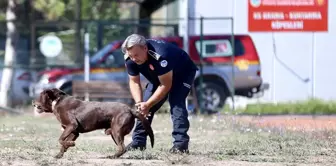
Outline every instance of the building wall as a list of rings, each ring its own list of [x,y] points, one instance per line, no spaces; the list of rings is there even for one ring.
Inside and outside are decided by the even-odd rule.
[[[315,48],[313,42],[313,33],[251,33],[248,32],[248,0],[189,0],[193,3],[190,15],[196,17],[234,17],[234,34],[250,34],[254,41],[260,56],[262,69],[262,76],[265,82],[270,83],[270,90],[259,100],[266,101],[273,101],[277,102],[282,101],[301,100],[309,98],[312,93],[312,83],[315,82],[316,90],[316,97],[324,99],[336,99],[336,88],[333,86],[336,81],[336,58],[335,54],[336,50],[336,0],[329,0],[329,31],[324,33],[315,33]],[[204,20],[204,34],[231,33],[231,20]],[[192,21],[190,26],[192,34],[200,34],[200,26],[199,21]],[[312,80],[312,56],[315,49],[316,55],[316,80]],[[184,19],[185,8],[183,4],[185,0],[180,0],[180,17]],[[184,26],[180,25],[180,36],[184,33]],[[273,43],[275,44],[276,50],[275,54],[279,58],[275,58],[274,53]]]
[[[167,5],[165,5],[156,11],[151,15],[152,23],[157,24],[178,24],[179,22],[178,17],[179,19],[179,4],[178,0],[173,2],[172,2]],[[165,26],[153,26],[151,29],[151,35],[154,36],[166,36],[175,35],[173,27],[169,26],[163,27]]]

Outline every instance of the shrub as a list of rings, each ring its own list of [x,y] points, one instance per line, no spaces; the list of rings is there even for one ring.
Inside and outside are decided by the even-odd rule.
[[[310,100],[295,102],[279,103],[275,104],[271,103],[261,104],[250,104],[244,109],[238,109],[237,112],[238,114],[247,115],[284,115],[288,114],[305,115],[329,115],[336,114],[336,101],[326,101],[315,99],[310,99]]]

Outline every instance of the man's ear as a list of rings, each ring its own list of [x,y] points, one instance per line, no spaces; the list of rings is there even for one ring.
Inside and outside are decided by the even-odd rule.
[[[145,46],[143,46],[144,51],[147,52],[148,52],[148,48],[146,44]]]

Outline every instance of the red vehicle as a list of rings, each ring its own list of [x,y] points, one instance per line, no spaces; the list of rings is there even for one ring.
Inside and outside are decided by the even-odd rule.
[[[202,75],[203,81],[202,92],[200,92],[201,87],[199,82],[200,78],[200,71],[196,74],[195,87],[199,95],[202,102],[199,103],[203,110],[212,112],[217,111],[223,108],[226,100],[232,93],[234,88],[235,95],[248,97],[252,97],[256,94],[268,89],[268,84],[263,83],[261,76],[261,70],[259,57],[253,41],[249,35],[234,35],[234,49],[232,48],[231,35],[206,35],[202,37],[202,42],[200,36],[190,36],[189,41],[189,52],[190,56],[195,63],[201,65],[200,51],[202,50]],[[103,80],[128,81],[128,77],[125,69],[123,55],[120,48],[123,41],[113,41],[91,57],[90,62],[91,69],[90,80]],[[55,69],[42,72],[37,83],[32,85],[30,89],[31,96],[34,97],[45,88],[55,87],[63,90],[71,94],[71,80],[84,80],[84,68],[76,69]],[[183,37],[164,37],[155,39],[161,39],[183,48]],[[231,57],[234,52],[234,58]],[[232,65],[232,58],[234,62]],[[201,48],[201,43],[203,47]]]

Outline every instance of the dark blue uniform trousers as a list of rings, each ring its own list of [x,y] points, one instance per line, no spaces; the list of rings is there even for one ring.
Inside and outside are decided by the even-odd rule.
[[[182,79],[178,80],[174,80],[170,91],[167,96],[155,105],[149,110],[151,114],[148,118],[149,122],[152,123],[153,118],[156,111],[163,105],[165,101],[169,98],[168,100],[170,105],[170,110],[171,116],[173,123],[173,130],[172,135],[174,139],[173,145],[179,147],[179,148],[188,149],[189,140],[189,136],[187,133],[189,129],[190,124],[188,118],[188,112],[186,108],[186,98],[189,93],[194,80],[195,75],[196,71],[188,73],[188,75]],[[146,138],[147,134],[144,129],[140,121],[138,119],[132,137],[133,141],[132,144],[139,146],[146,146]],[[155,91],[157,87],[153,86],[154,85],[149,82],[144,93],[144,100],[147,101]]]

